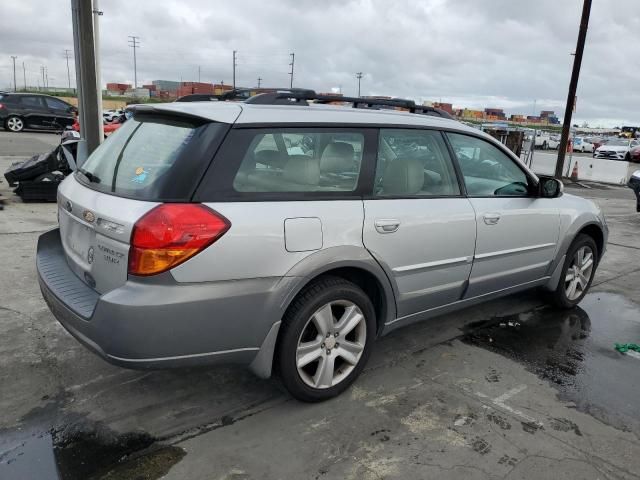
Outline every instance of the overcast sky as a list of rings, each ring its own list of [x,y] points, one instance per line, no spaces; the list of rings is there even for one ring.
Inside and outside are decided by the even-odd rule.
[[[138,56],[138,83],[156,79],[197,80],[200,65],[202,81],[232,83],[232,50],[238,50],[237,85],[255,86],[260,75],[263,86],[288,86],[289,52],[295,52],[294,86],[313,88],[321,92],[340,87],[347,96],[357,93],[356,72],[363,71],[362,95],[387,95],[453,103],[457,107],[502,107],[509,113],[533,114],[533,110],[552,109],[561,117],[566,97],[583,0],[270,0],[100,0],[102,81],[134,82],[132,52],[127,43],[128,34],[142,38]],[[573,123],[587,121],[592,125],[640,124],[640,9],[639,0],[594,0]],[[13,82],[11,55],[17,55],[18,86],[23,86],[22,61],[26,69],[27,84],[35,86],[40,77],[40,66],[47,66],[50,85],[67,86],[67,74],[63,50],[73,48],[69,0],[0,0],[0,88],[8,88]],[[71,84],[75,86],[75,69],[71,61]]]

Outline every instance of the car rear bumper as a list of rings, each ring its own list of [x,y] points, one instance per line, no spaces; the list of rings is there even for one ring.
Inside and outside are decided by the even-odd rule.
[[[223,363],[251,364],[271,328],[281,317],[278,290],[287,279],[267,278],[208,283],[178,284],[169,273],[152,278],[142,279],[131,278],[122,286],[101,296],[79,279],[67,265],[58,229],[40,235],[36,258],[39,282],[43,296],[53,314],[66,330],[87,347],[111,363],[130,368],[164,368]]]

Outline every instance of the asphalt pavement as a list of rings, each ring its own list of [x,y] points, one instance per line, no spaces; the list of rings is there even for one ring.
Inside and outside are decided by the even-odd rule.
[[[342,396],[321,404],[302,404],[288,397],[276,379],[262,380],[235,366],[171,371],[131,371],[108,365],[76,342],[54,319],[40,296],[33,262],[37,235],[56,225],[56,210],[53,204],[24,204],[14,197],[5,182],[0,184],[1,197],[8,200],[0,216],[0,328],[0,480],[9,479],[359,479],[484,478],[537,479],[640,479],[639,357],[614,351],[613,343],[640,342],[640,219],[631,190],[620,187],[567,184],[566,192],[594,199],[604,209],[610,229],[610,242],[590,292],[579,307],[567,312],[548,308],[537,291],[515,295],[398,330],[378,341],[363,376]],[[0,172],[21,156],[42,153],[58,142],[53,134],[0,134]]]

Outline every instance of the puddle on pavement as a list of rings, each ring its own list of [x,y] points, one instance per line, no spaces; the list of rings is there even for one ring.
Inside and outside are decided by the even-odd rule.
[[[102,428],[90,432],[82,431],[64,435],[45,433],[30,436],[17,442],[0,454],[0,479],[41,480],[45,479],[66,480],[156,480],[167,474],[171,468],[183,458],[186,453],[181,448],[157,444],[152,437],[144,433],[128,433],[121,436]]]
[[[473,323],[464,328],[463,341],[501,354],[526,365],[528,369],[558,388],[561,399],[573,402],[577,408],[619,429],[640,432],[640,411],[637,407],[640,396],[640,384],[637,380],[640,359],[614,351],[614,343],[640,343],[640,307],[621,296],[608,293],[593,293],[586,296],[578,307],[571,310],[557,310],[546,306],[522,313]]]

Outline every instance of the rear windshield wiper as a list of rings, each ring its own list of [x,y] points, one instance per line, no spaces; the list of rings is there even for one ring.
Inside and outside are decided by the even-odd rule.
[[[84,176],[89,182],[94,183],[101,183],[100,178],[90,172],[87,171],[81,168],[77,168],[77,172]]]

